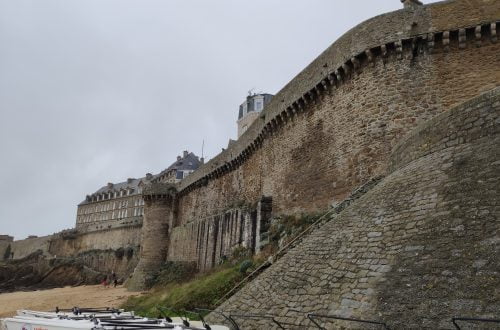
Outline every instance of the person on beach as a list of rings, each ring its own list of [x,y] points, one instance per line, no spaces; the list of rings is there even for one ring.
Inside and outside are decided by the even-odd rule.
[[[113,282],[114,287],[116,288],[117,284],[118,284],[117,279],[116,273],[115,273],[113,269],[111,276],[111,278]]]

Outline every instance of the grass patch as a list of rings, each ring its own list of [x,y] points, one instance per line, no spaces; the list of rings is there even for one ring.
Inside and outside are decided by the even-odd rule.
[[[170,283],[161,287],[156,287],[146,294],[142,296],[129,298],[121,307],[127,310],[133,310],[139,315],[149,317],[159,317],[158,305],[176,310],[192,310],[195,308],[202,308],[213,309],[216,307],[215,303],[236,284],[243,279],[246,275],[240,271],[240,264],[237,265],[226,265],[220,266],[208,273],[198,275],[189,281],[182,283]],[[169,316],[174,316],[172,312]]]

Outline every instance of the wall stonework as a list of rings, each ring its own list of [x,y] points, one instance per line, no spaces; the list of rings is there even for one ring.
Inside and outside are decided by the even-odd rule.
[[[22,259],[40,250],[45,258],[66,259],[74,259],[80,261],[86,266],[93,270],[103,273],[109,273],[113,270],[121,277],[126,278],[132,273],[138,262],[139,258],[139,251],[141,235],[141,225],[122,227],[90,232],[66,231],[57,234],[46,236],[15,241],[11,243],[11,248],[14,255],[14,259]],[[125,254],[121,256],[118,250],[122,250]]]
[[[206,270],[215,265],[226,252],[241,243],[234,240],[233,233],[219,230],[227,223],[231,224],[239,217],[240,227],[252,222],[230,212],[237,205],[256,205],[265,196],[270,196],[272,215],[295,214],[324,210],[346,198],[351,191],[374,177],[384,176],[391,168],[390,153],[400,140],[419,125],[461,103],[500,85],[500,41],[500,2],[491,0],[454,0],[423,6],[410,6],[402,10],[378,16],[364,22],[347,32],[275,95],[258,118],[236,142],[188,177],[181,181],[169,205],[148,204],[151,213],[149,223],[143,226],[141,255],[136,278],[131,287],[142,288],[149,273],[154,272],[165,259],[196,261],[200,270]],[[239,232],[251,233],[255,237],[252,249],[258,252],[262,222],[258,218],[252,231],[239,227]]]
[[[277,315],[277,320],[297,325],[310,325],[305,313],[310,312],[385,321],[392,328],[454,328],[450,321],[452,316],[498,317],[500,298],[496,289],[500,284],[500,261],[497,256],[500,251],[500,127],[500,87],[426,122],[395,148],[391,158],[391,173],[374,188],[325,225],[315,231],[299,245],[218,308],[233,313]],[[243,322],[244,328],[269,327],[273,326],[257,320],[251,324]],[[328,328],[360,326],[339,322],[323,324]]]
[[[37,251],[38,250],[42,250],[45,255],[48,255],[50,246],[50,242],[54,235],[48,235],[50,236],[45,236],[33,238],[29,238],[22,240],[15,241],[11,243],[11,252],[15,254],[13,255],[14,259],[20,259],[25,257]]]
[[[500,85],[500,44],[497,37],[500,32],[500,5],[499,1],[455,0],[401,10],[376,17],[360,24],[345,34],[300,73],[273,98],[261,115],[238,141],[180,183],[176,223],[182,226],[197,226],[192,224],[220,213],[238,203],[255,204],[263,196],[271,196],[273,214],[294,214],[322,210],[342,200],[355,188],[373,177],[385,174],[388,170],[390,150],[419,124],[485,91]],[[193,235],[189,244],[194,247],[197,237]]]
[[[174,185],[163,183],[153,183],[146,186],[143,191],[143,196],[145,203],[145,209],[141,237],[140,259],[131,279],[127,283],[127,287],[131,290],[142,290],[149,286],[148,282],[152,274],[159,269],[166,259],[168,250],[170,229],[175,225],[175,202],[176,190]]]
[[[238,247],[246,248],[250,253],[255,253],[259,252],[260,234],[268,230],[267,225],[271,216],[271,212],[270,199],[264,198],[258,202],[256,208],[248,207],[250,206],[234,208],[204,219],[178,226],[172,229],[170,234],[167,260],[172,261],[195,261],[200,271],[204,271],[209,269],[220,263],[225,258],[229,258],[234,250]]]

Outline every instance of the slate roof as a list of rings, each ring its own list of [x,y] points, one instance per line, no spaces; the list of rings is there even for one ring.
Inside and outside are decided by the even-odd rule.
[[[155,179],[168,172],[172,170],[181,171],[190,170],[194,170],[198,169],[201,164],[201,162],[198,156],[191,152],[186,154],[186,156],[177,160],[159,174],[151,175],[148,180],[147,176],[140,178],[130,178],[126,181],[112,184],[108,184],[102,187],[98,190],[89,196],[105,193],[113,192],[123,190],[132,189],[137,193],[140,183],[146,184],[151,182]],[[89,203],[86,199],[79,204],[81,205]]]
[[[165,170],[166,171],[173,169],[180,170],[196,170],[201,164],[200,160],[193,152],[187,154],[187,156],[176,161]]]

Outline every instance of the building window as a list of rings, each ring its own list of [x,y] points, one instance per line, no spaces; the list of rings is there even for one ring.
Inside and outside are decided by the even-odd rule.
[[[262,109],[262,100],[255,100],[255,111],[261,111]]]

